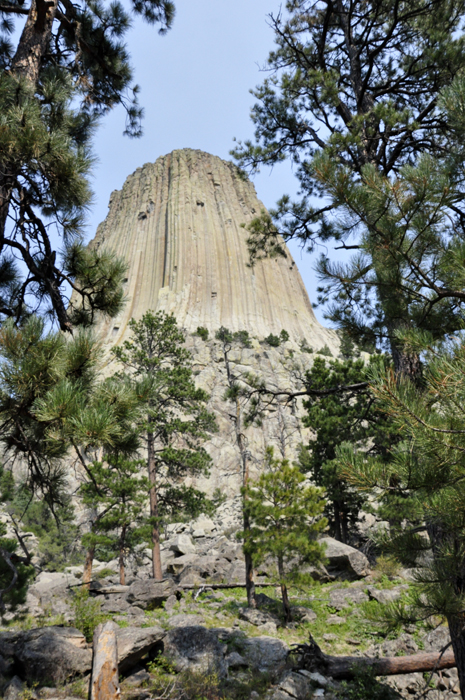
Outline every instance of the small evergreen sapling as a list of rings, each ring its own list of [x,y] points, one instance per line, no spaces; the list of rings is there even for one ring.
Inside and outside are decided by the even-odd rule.
[[[322,515],[324,504],[321,491],[318,487],[304,485],[305,478],[296,466],[291,466],[287,460],[278,460],[273,457],[273,449],[269,448],[266,455],[265,471],[258,478],[243,488],[244,502],[250,521],[250,528],[239,534],[244,540],[244,552],[252,556],[254,563],[258,564],[268,557],[274,558],[277,563],[284,611],[286,622],[291,621],[291,611],[288,597],[287,586],[288,582],[302,583],[310,577],[301,570],[304,565],[316,566],[324,561],[324,547],[317,542],[318,534],[326,527],[327,521]]]

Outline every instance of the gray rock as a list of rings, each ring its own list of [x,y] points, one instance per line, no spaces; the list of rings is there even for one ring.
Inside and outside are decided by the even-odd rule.
[[[204,584],[205,580],[202,575],[198,568],[194,566],[190,566],[184,569],[179,579],[180,585],[185,586],[200,586]]]
[[[173,609],[177,602],[177,597],[173,594],[169,596],[165,602],[165,609],[168,613],[169,612]]]
[[[142,658],[146,654],[159,645],[161,649],[161,643],[165,636],[165,631],[158,627],[139,628],[133,627],[121,628],[116,631],[118,651],[118,664],[120,673],[125,673],[136,665]]]
[[[247,667],[248,663],[238,652],[234,651],[225,657],[225,661],[228,667],[233,669],[238,668],[242,668]]]
[[[170,543],[170,550],[181,555],[192,554],[196,552],[196,548],[189,535],[185,534],[178,534]]]
[[[262,672],[269,672],[275,675],[279,674],[285,668],[288,651],[288,647],[284,642],[279,639],[267,636],[261,636],[259,637],[245,638],[241,652],[250,667]]]
[[[225,572],[225,580],[229,583],[245,583],[245,563],[241,561],[235,560]]]
[[[75,628],[57,627],[46,627],[22,633],[15,645],[15,660],[22,677],[30,681],[51,681],[62,682],[66,679],[76,675],[83,675],[91,670],[92,651],[87,648],[85,639],[81,632]]]
[[[423,638],[424,648],[425,651],[439,651],[443,649],[446,645],[450,643],[450,636],[449,631],[447,627],[442,625],[432,630]]]
[[[330,593],[329,604],[338,611],[348,607],[352,604],[359,604],[369,601],[369,596],[359,589],[348,589],[333,589]]]
[[[292,606],[291,610],[293,619],[299,620],[301,622],[312,622],[317,619],[317,614],[312,610],[308,608],[301,606]]]
[[[169,630],[164,640],[164,654],[175,666],[178,671],[184,671],[189,670],[207,673],[214,672],[220,677],[225,677],[227,673],[227,665],[224,658],[224,649],[216,634],[212,631],[200,626],[190,626]]]
[[[300,674],[296,673],[291,673],[286,676],[284,680],[280,682],[278,689],[286,693],[293,698],[298,700],[302,700],[307,697],[308,697],[310,689],[308,680]]]
[[[268,612],[265,612],[257,609],[249,608],[241,608],[239,611],[239,619],[244,620],[255,626],[262,626],[268,623],[272,623],[275,629],[280,623],[280,619]]]
[[[205,622],[201,615],[189,614],[184,614],[180,613],[169,618],[168,623],[169,627],[172,628],[189,627],[201,625]]]
[[[132,605],[150,610],[159,607],[171,595],[175,594],[176,586],[171,579],[165,579],[162,581],[156,581],[152,579],[137,581],[131,585],[127,594],[127,601]]]
[[[24,691],[24,685],[18,676],[14,676],[8,684],[5,689],[3,695],[4,700],[20,700],[21,696]]]
[[[400,597],[402,593],[409,586],[398,586],[394,588],[390,589],[385,589],[381,590],[377,589],[373,586],[370,586],[367,588],[370,599],[376,600],[378,603],[384,604],[392,602]]]
[[[139,669],[132,673],[124,679],[124,685],[132,688],[136,688],[141,686],[150,680],[150,674],[144,669]]]
[[[167,564],[167,571],[173,574],[178,575],[182,573],[186,568],[197,564],[199,557],[192,553],[188,553],[183,555],[176,557]]]
[[[346,618],[335,614],[332,614],[328,616],[326,620],[326,624],[332,625],[336,625],[343,624],[346,622]]]
[[[330,537],[323,537],[318,541],[325,545],[325,555],[328,561],[327,567],[330,573],[336,572],[347,576],[350,578],[361,578],[370,574],[370,566],[367,557],[361,552]]]

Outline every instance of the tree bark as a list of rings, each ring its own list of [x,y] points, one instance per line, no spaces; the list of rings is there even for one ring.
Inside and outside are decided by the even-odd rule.
[[[460,616],[448,617],[448,625],[458,674],[462,698],[465,697],[465,615],[463,614]]]
[[[86,555],[83,574],[82,582],[88,590],[89,589],[92,576],[92,571],[93,561],[95,554],[95,546],[92,546],[87,549]]]
[[[278,556],[278,570],[280,581],[280,586],[283,606],[285,617],[286,624],[292,620],[292,616],[290,604],[288,596],[287,588],[284,582],[284,573],[283,558]]]
[[[163,576],[161,560],[159,524],[159,514],[157,492],[156,467],[154,448],[154,436],[150,429],[147,433],[148,465],[148,472],[150,484],[150,515],[153,520],[152,525],[152,559],[153,575],[154,579],[159,581],[163,580]],[[150,416],[147,422],[151,423]]]
[[[120,542],[119,549],[119,561],[120,583],[121,585],[125,585],[125,562],[124,551],[125,539],[127,527],[123,525],[121,532]]]
[[[296,651],[300,656],[300,666],[311,671],[318,671],[337,680],[349,680],[354,677],[354,668],[359,667],[372,670],[376,676],[383,676],[403,674],[418,672],[432,672],[455,667],[456,663],[453,649],[447,649],[443,654],[436,652],[415,654],[408,656],[379,658],[343,656],[339,657],[324,654],[311,637],[309,645],[298,645]]]
[[[244,489],[247,485],[249,480],[249,466],[246,452],[244,447],[241,429],[241,410],[238,398],[236,401],[236,430],[237,440],[241,456],[242,466],[242,484]],[[245,553],[246,583],[247,603],[248,607],[256,608],[254,574],[252,557],[249,553]],[[250,531],[250,521],[245,506],[245,497],[243,497],[243,523],[245,532]]]
[[[92,674],[90,688],[90,700],[119,700],[121,695],[118,676],[118,660],[117,643],[115,630],[116,626],[114,622],[106,622],[98,625],[94,633],[93,640],[93,657]]]

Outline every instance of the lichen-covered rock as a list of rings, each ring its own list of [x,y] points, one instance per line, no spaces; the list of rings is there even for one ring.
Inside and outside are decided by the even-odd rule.
[[[319,540],[320,543],[325,545],[325,556],[328,561],[327,569],[332,573],[333,571],[344,574],[350,578],[361,578],[367,576],[370,572],[370,566],[367,557],[360,551],[346,544],[340,542],[331,537],[324,537]]]
[[[174,665],[178,671],[185,671],[189,670],[206,673],[215,672],[221,678],[227,675],[227,665],[225,661],[225,649],[214,632],[198,625],[180,627],[168,631],[164,640],[164,654]]]
[[[71,677],[88,673],[91,669],[92,651],[87,647],[84,635],[77,629],[66,627],[44,627],[24,632],[19,634],[14,646],[14,657],[16,666],[21,677],[31,682],[37,681],[41,682],[48,681],[62,682]]]
[[[156,581],[152,579],[148,579],[134,582],[129,588],[126,599],[130,605],[149,610],[160,606],[170,595],[175,594],[176,586],[171,579],[166,579],[162,581]]]
[[[165,636],[166,632],[159,627],[155,626],[143,628],[129,627],[117,630],[118,665],[120,673],[124,673],[135,666],[143,657],[158,645],[161,649],[161,642]]]

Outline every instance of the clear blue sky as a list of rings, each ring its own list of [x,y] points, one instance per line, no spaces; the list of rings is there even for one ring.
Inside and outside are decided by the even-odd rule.
[[[274,37],[267,18],[269,14],[279,12],[280,2],[272,0],[176,0],[177,12],[173,27],[165,36],[160,36],[155,28],[137,20],[128,37],[128,47],[132,57],[136,82],[141,86],[140,101],[145,109],[144,134],[140,139],[130,139],[122,136],[125,118],[123,108],[118,108],[104,118],[95,138],[95,152],[98,159],[94,179],[95,203],[89,218],[89,238],[93,237],[97,226],[106,216],[110,193],[115,189],[120,189],[126,177],[145,162],[151,162],[177,148],[198,148],[228,160],[234,137],[241,140],[252,137],[253,127],[249,115],[254,99],[249,90],[261,82],[266,74],[261,70],[273,45]],[[296,182],[289,164],[270,169],[264,169],[254,180],[259,198],[270,208],[283,193],[296,194]],[[313,303],[317,284],[313,270],[314,258],[291,244],[291,248]]]

